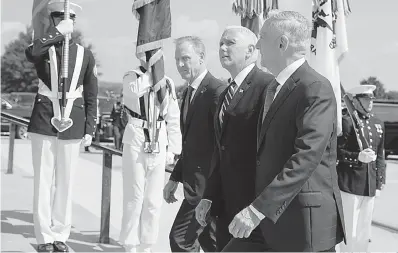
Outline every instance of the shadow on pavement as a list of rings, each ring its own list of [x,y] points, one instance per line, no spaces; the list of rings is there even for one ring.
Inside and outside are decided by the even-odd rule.
[[[72,228],[72,230],[67,244],[73,251],[78,252],[123,252],[124,250],[122,246],[115,240],[111,239],[110,244],[98,244],[99,236],[99,231],[84,231],[78,232]],[[34,228],[33,223],[33,214],[26,210],[14,210],[12,211],[9,210],[5,211],[1,211],[1,234],[14,234],[21,235],[25,238],[30,241],[35,240]],[[38,244],[31,243],[32,247],[36,249]],[[19,225],[15,225],[16,222]]]

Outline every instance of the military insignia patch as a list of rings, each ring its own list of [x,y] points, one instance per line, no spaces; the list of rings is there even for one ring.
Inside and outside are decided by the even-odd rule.
[[[97,66],[95,65],[93,69],[93,73],[96,78],[98,78]]]

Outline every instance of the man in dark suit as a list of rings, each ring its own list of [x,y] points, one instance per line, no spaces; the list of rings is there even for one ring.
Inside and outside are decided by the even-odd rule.
[[[70,37],[73,31],[75,17],[81,7],[70,2],[70,19],[64,20],[64,0],[52,0],[46,5],[49,15],[50,25],[46,33],[34,41],[25,51],[27,59],[34,64],[39,80],[38,90],[28,129],[32,144],[32,155],[34,171],[34,199],[33,208],[34,226],[39,252],[65,252],[69,250],[65,242],[70,236],[72,217],[72,197],[73,177],[78,164],[80,145],[89,146],[95,133],[97,112],[97,95],[98,89],[97,70],[94,57],[89,49],[77,44],[71,39],[69,43],[68,82],[66,82],[67,100],[64,116],[67,120],[68,124],[62,124],[60,104],[62,85],[59,81],[61,74],[62,50],[65,37]]]
[[[209,169],[214,148],[214,116],[217,103],[220,95],[226,86],[221,81],[217,79],[206,69],[205,60],[206,53],[204,44],[200,38],[193,36],[186,36],[176,40],[176,44],[175,57],[177,68],[181,76],[188,84],[182,98],[180,119],[180,123],[183,141],[182,150],[182,155],[177,162],[168,182],[164,189],[164,197],[167,203],[171,203],[176,201],[174,194],[180,181],[183,184],[185,197],[177,214],[169,235],[171,251],[175,252],[199,252],[201,246],[205,252],[212,252],[217,251],[215,237],[215,220],[213,219],[206,227],[202,227],[195,219],[195,208],[201,199],[210,173]]]
[[[258,39],[249,29],[239,26],[226,28],[222,36],[220,42],[219,55],[221,64],[231,75],[230,86],[221,94],[216,114],[215,124],[216,134],[216,145],[212,163],[212,174],[206,188],[204,196],[197,208],[196,215],[199,222],[205,224],[208,211],[218,216],[217,229],[217,244],[220,251],[232,237],[228,231],[228,225],[236,214],[255,199],[255,189],[254,184],[256,167],[255,160],[257,139],[256,132],[258,118],[263,101],[262,94],[265,88],[272,80],[273,76],[262,71],[255,66],[258,54],[255,45]],[[262,240],[261,232],[257,230],[257,234],[253,233],[252,237],[253,241]]]
[[[256,181],[254,180],[256,188],[256,198],[246,207],[236,215],[229,226],[229,230],[235,238],[226,246],[225,251],[335,251],[335,246],[344,239],[344,223],[341,197],[338,185],[336,169],[337,143],[337,108],[333,90],[329,81],[310,67],[304,59],[310,41],[311,25],[300,13],[289,11],[277,13],[264,22],[257,45],[262,55],[261,64],[276,76],[275,80],[266,88],[264,105],[259,122],[258,133]],[[264,244],[249,242],[247,238],[256,227],[261,228],[264,240]]]

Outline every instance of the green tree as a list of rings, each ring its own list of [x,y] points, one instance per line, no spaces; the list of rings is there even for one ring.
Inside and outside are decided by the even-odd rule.
[[[33,64],[27,61],[25,54],[25,50],[32,42],[32,28],[27,26],[26,31],[19,33],[18,38],[6,45],[4,52],[1,58],[1,92],[12,92],[16,91],[25,92],[36,92],[38,81],[36,71]],[[72,34],[72,38],[78,43],[86,47],[92,51],[93,46],[84,42],[82,33],[77,30]],[[96,59],[97,67],[100,65]]]

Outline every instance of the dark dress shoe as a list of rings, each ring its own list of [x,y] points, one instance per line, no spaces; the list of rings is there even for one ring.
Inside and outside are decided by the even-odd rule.
[[[55,241],[53,244],[54,248],[54,252],[69,252],[68,246],[64,243],[59,241]]]
[[[39,244],[37,247],[37,251],[40,252],[52,252],[50,253],[54,252],[54,247],[52,243],[48,243],[44,244]]]

